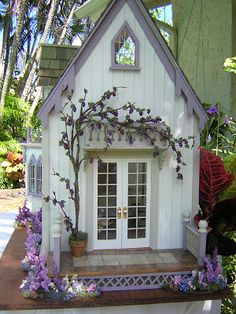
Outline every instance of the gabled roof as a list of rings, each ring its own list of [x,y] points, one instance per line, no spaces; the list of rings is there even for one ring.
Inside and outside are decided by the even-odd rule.
[[[43,126],[47,127],[47,119],[48,115],[53,108],[58,112],[61,110],[61,95],[66,89],[70,92],[73,92],[75,87],[75,77],[97,44],[124,4],[126,2],[134,14],[136,18],[153,48],[159,57],[170,77],[175,84],[176,95],[179,96],[183,95],[186,99],[188,115],[192,115],[194,111],[199,118],[199,126],[202,130],[207,120],[207,115],[200,102],[183,73],[161,34],[143,4],[140,0],[112,0],[84,44],[78,51],[75,56],[53,88],[45,101],[43,106],[38,114],[41,119]]]

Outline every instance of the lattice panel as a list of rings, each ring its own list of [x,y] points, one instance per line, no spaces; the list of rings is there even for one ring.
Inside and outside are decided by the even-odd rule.
[[[94,283],[103,291],[131,290],[154,289],[161,288],[166,285],[170,283],[174,275],[181,275],[183,279],[188,279],[191,275],[191,271],[187,272],[182,272],[160,273],[156,273],[124,275],[101,276],[87,277],[80,277],[81,280],[87,285]]]

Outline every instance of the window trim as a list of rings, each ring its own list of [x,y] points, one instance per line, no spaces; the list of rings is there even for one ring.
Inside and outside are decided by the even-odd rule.
[[[36,183],[36,194],[38,195],[42,195],[42,158],[40,154],[37,160],[36,167],[35,172],[36,170],[36,179],[35,177]],[[38,169],[40,165],[41,169],[41,176],[39,179],[38,174]],[[39,180],[41,183],[41,192],[38,192],[38,190]]]
[[[135,34],[129,25],[127,21],[125,21],[120,28],[116,34],[113,38],[111,42],[111,65],[110,69],[113,70],[133,70],[140,71],[140,66],[139,68],[140,60],[140,46],[139,41]],[[117,64],[115,61],[115,43],[118,37],[124,28],[128,28],[127,29],[131,36],[133,40],[135,47],[135,64],[133,65]]]

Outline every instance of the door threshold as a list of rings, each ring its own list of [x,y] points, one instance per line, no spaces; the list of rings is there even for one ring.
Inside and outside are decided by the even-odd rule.
[[[100,249],[87,252],[87,255],[107,255],[124,254],[128,254],[132,253],[133,254],[137,253],[142,253],[144,252],[149,253],[153,251],[150,247],[143,247],[141,248],[136,248],[118,249]]]

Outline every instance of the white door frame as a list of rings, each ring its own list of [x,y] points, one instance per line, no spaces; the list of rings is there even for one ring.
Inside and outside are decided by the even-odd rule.
[[[116,183],[117,187],[117,198],[116,209],[121,208],[121,219],[116,218],[116,239],[112,240],[97,240],[98,206],[98,195],[97,191],[98,183],[97,160],[94,164],[94,187],[95,195],[93,196],[95,200],[94,204],[93,215],[94,216],[93,223],[93,237],[94,249],[113,249],[130,248],[134,248],[149,247],[150,239],[150,219],[151,187],[151,158],[134,158],[130,157],[120,158],[111,157],[113,158],[103,158],[103,163],[117,163],[117,179]],[[128,162],[144,162],[147,164],[146,175],[146,185],[147,183],[146,194],[146,237],[138,239],[128,239],[127,234],[128,218],[124,219],[124,208],[128,208]]]

